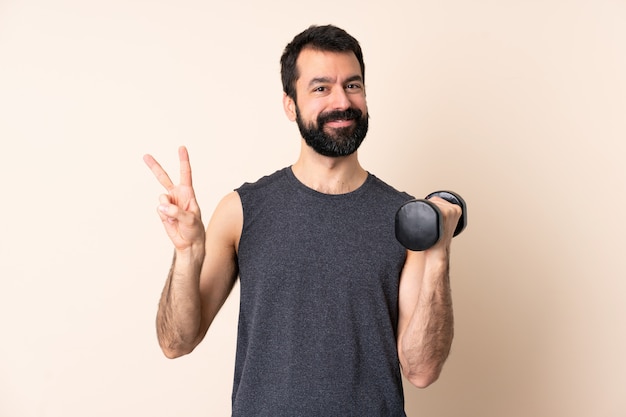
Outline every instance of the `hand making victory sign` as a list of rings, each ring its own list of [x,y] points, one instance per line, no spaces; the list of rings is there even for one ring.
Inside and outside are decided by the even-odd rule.
[[[157,209],[166,231],[177,250],[182,251],[190,248],[195,244],[204,245],[205,232],[201,217],[201,213],[197,202],[192,184],[192,175],[188,152],[185,147],[181,146],[178,151],[180,163],[180,184],[175,185],[160,164],[150,155],[145,155],[143,159],[160,183],[167,190],[167,194],[162,194],[159,198],[160,203]]]
[[[145,155],[143,159],[167,193],[160,196],[157,211],[167,233],[175,248],[172,265],[160,299],[157,315],[157,336],[161,347],[167,357],[174,358],[191,352],[204,337],[211,323],[232,289],[237,276],[235,260],[235,241],[237,232],[241,229],[242,219],[241,210],[237,210],[239,202],[237,195],[234,191],[216,209],[213,218],[205,231],[192,183],[192,176],[187,148],[181,146],[178,151],[180,164],[180,183],[175,185],[160,164],[150,155]]]

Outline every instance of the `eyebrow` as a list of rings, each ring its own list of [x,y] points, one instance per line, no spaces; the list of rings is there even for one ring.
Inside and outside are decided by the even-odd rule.
[[[315,77],[308,83],[309,87],[315,85],[315,84],[326,83],[331,83],[335,80],[329,77]],[[346,83],[357,81],[362,81],[363,80],[361,75],[353,75],[345,80]]]

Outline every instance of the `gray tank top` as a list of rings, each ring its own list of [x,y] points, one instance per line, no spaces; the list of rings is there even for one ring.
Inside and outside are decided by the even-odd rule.
[[[247,183],[237,189],[243,205],[244,220],[238,255],[241,296],[232,405],[232,416],[313,416],[404,416],[404,401],[396,341],[398,314],[398,284],[406,253],[394,235],[394,216],[401,204],[413,197],[394,189],[371,174],[360,188],[347,194],[329,195],[312,190],[298,181],[290,168],[285,168],[252,184]]]

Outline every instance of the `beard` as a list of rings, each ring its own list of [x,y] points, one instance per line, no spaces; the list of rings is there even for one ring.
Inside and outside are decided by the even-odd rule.
[[[338,157],[347,156],[353,153],[359,148],[367,133],[368,129],[368,115],[363,116],[361,109],[349,108],[344,111],[334,111],[320,114],[315,125],[311,122],[308,126],[302,119],[298,108],[296,105],[296,120],[301,134],[307,145],[311,147],[318,153],[324,156],[333,157]],[[334,129],[332,133],[324,132],[325,124],[336,120],[355,120],[355,125]]]

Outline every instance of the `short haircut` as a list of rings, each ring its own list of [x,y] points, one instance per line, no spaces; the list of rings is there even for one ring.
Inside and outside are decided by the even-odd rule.
[[[297,70],[296,63],[301,51],[306,48],[322,51],[337,52],[353,52],[358,60],[361,70],[361,75],[364,82],[365,76],[365,68],[362,51],[358,41],[344,30],[332,25],[319,26],[313,25],[301,33],[295,36],[293,40],[286,46],[280,60],[281,68],[281,75],[283,90],[287,96],[295,100],[296,96],[295,84],[300,75]]]

